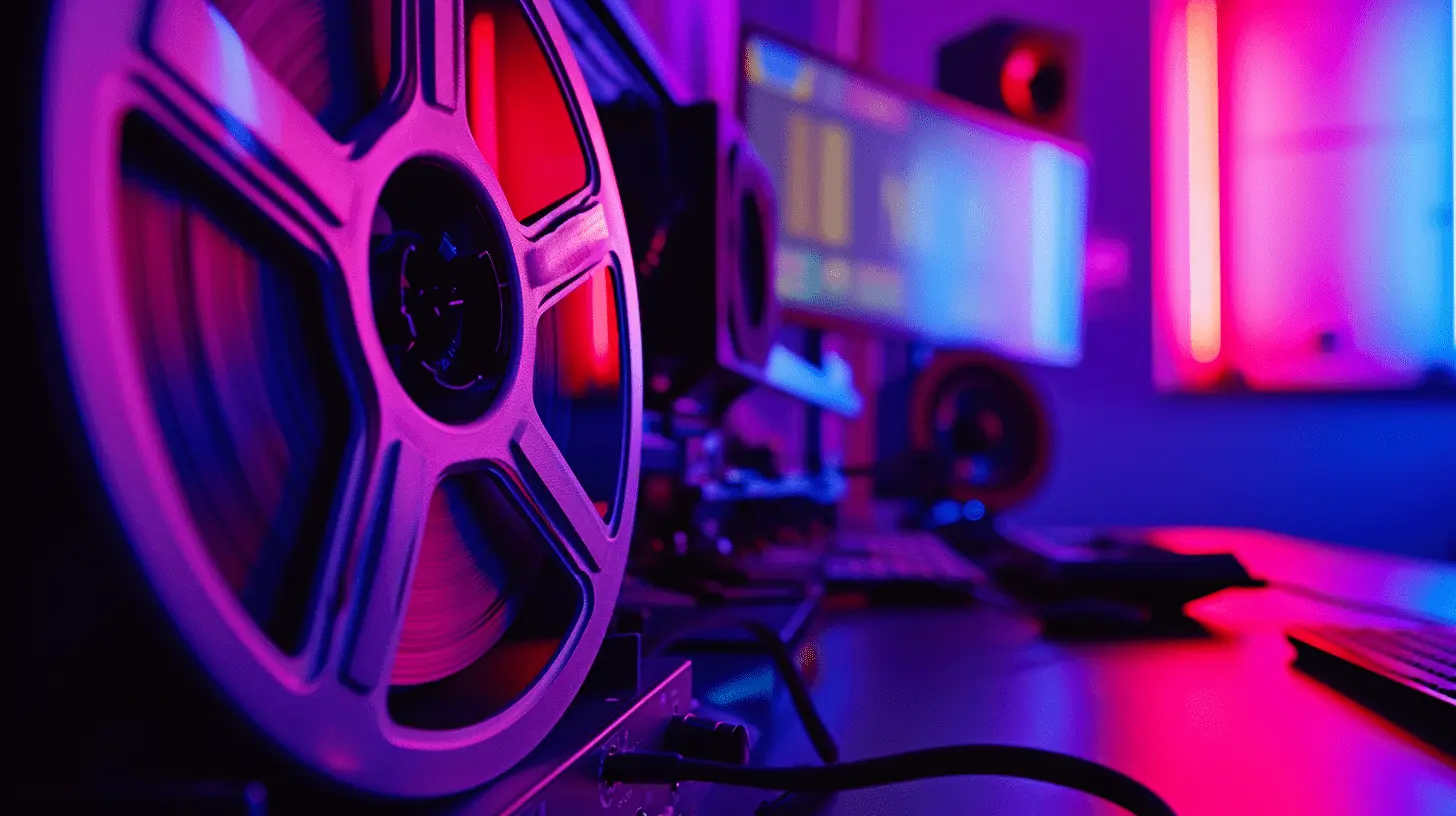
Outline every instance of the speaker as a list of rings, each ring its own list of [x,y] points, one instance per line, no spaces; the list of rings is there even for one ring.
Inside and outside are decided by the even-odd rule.
[[[1059,32],[1009,20],[998,20],[947,42],[937,51],[937,89],[982,107],[1007,114],[1036,127],[1067,137],[1076,136],[1077,62],[1079,55],[1076,39]]]
[[[937,352],[925,366],[912,366],[905,376],[887,385],[881,399],[882,466],[876,469],[876,490],[881,496],[912,497],[930,505],[948,502],[971,506],[967,513],[989,514],[1015,507],[1034,493],[1046,476],[1052,443],[1044,401],[1029,379],[1013,364],[995,355],[976,351]]]
[[[779,323],[779,305],[773,282],[777,240],[777,203],[768,171],[734,118],[718,104],[709,102],[655,109],[613,106],[603,110],[603,122],[615,162],[621,169],[623,197],[636,255],[647,380],[645,399],[649,409],[716,416],[753,385],[761,382]]]

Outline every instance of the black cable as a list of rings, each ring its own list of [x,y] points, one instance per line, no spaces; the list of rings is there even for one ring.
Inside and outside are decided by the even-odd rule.
[[[786,685],[794,708],[809,739],[819,759],[827,765],[839,762],[840,750],[812,699],[806,679],[795,663],[787,645],[777,633],[760,621],[746,620],[739,623],[741,627],[754,635],[767,649],[778,673]]]
[[[1276,580],[1265,580],[1265,586],[1321,602],[1336,607],[1432,626],[1456,626],[1456,622],[1430,617],[1388,605],[1351,599],[1299,584]]]
[[[794,662],[790,649],[776,631],[759,621],[724,614],[693,623],[657,644],[652,652],[659,655],[696,632],[732,626],[748,631],[769,653],[776,670],[787,687],[796,712],[819,758],[826,765],[755,768],[686,759],[678,755],[631,752],[610,755],[603,764],[603,780],[640,783],[698,781],[784,791],[784,795],[764,803],[755,811],[759,815],[819,812],[831,801],[824,797],[842,791],[935,777],[974,775],[999,775],[1043,781],[1082,791],[1122,806],[1138,816],[1170,816],[1175,812],[1147,787],[1124,774],[1085,759],[1039,749],[992,745],[949,746],[842,763],[838,746],[810,696],[807,681]]]
[[[688,637],[692,631],[712,630],[724,626],[733,626],[749,632],[767,651],[776,671],[787,688],[795,711],[818,757],[828,765],[838,761],[840,755],[839,748],[813,701],[805,678],[798,668],[788,646],[776,631],[759,621],[732,617],[727,619],[713,618],[693,625],[688,632],[681,632],[657,645],[652,653],[661,654],[677,642]]]
[[[693,781],[763,789],[820,792],[845,791],[946,776],[991,775],[1037,780],[1079,790],[1120,806],[1137,816],[1174,816],[1172,808],[1147,787],[1128,776],[1097,763],[1064,754],[1032,748],[996,745],[956,745],[908,752],[824,766],[750,767],[686,759],[676,754],[640,752],[615,753],[605,757],[602,772],[604,782],[664,784]]]
[[[726,626],[740,628],[750,633],[769,654],[775,670],[788,689],[795,712],[819,759],[826,764],[834,764],[840,757],[838,746],[812,699],[807,680],[794,661],[788,645],[777,632],[761,622],[724,613],[679,629],[654,647],[651,654],[660,655],[677,643],[690,637],[693,632],[709,631]],[[763,803],[755,811],[755,816],[783,816],[821,813],[833,799],[833,794],[808,794],[790,791]]]
[[[840,758],[839,748],[811,697],[807,680],[794,661],[787,645],[778,634],[760,622],[751,619],[739,622],[743,628],[753,634],[769,651],[776,669],[788,689],[796,713],[819,759],[826,765],[834,765]],[[755,816],[776,816],[780,814],[821,812],[827,806],[833,795],[789,791],[774,799],[764,803],[755,811]]]

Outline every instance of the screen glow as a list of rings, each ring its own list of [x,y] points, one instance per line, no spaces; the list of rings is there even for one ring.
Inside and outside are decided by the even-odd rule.
[[[1080,360],[1088,178],[1087,162],[1079,149],[1011,121],[950,101],[924,100],[756,34],[748,39],[745,60],[744,116],[751,139],[769,167],[780,196],[781,228],[775,287],[786,309],[800,317],[872,326],[946,346],[978,346],[1019,358],[1066,365]]]

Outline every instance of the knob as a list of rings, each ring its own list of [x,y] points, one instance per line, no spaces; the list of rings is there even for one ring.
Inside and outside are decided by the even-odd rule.
[[[687,758],[738,765],[746,765],[749,759],[749,736],[746,727],[740,724],[716,721],[690,714],[675,716],[669,722],[664,739],[664,749]]]

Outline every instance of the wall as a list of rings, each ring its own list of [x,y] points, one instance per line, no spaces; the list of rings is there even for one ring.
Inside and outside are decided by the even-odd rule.
[[[735,104],[737,82],[739,9],[737,0],[694,0],[688,3],[677,0],[626,0],[626,4],[652,42],[667,70],[671,72],[675,90],[694,100],[711,98],[731,107]]]
[[[1124,241],[1130,249],[1127,280],[1113,291],[1099,292],[1089,308],[1084,363],[1075,369],[1034,372],[1049,400],[1057,429],[1054,465],[1046,487],[1021,513],[1029,522],[1097,525],[1172,524],[1245,526],[1393,551],[1456,559],[1456,404],[1386,396],[1167,396],[1154,393],[1151,375],[1149,1],[1143,0],[877,0],[874,65],[891,77],[924,85],[932,84],[934,53],[941,41],[996,16],[1011,16],[1068,30],[1082,42],[1081,130],[1094,155],[1091,233]],[[741,0],[745,19],[819,46],[811,4]]]

